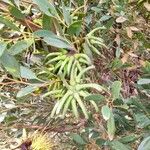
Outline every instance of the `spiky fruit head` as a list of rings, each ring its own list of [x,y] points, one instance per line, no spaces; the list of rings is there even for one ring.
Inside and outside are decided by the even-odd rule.
[[[37,133],[33,135],[32,138],[32,145],[31,146],[32,150],[52,150],[53,145],[51,141],[50,140],[50,139],[47,134]]]

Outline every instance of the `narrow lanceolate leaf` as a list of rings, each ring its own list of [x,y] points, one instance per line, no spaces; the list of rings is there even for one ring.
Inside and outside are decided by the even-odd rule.
[[[150,84],[150,78],[143,78],[141,79],[137,82],[139,85],[147,84]]]
[[[30,47],[33,42],[33,39],[29,39],[25,40],[19,41],[16,43],[8,50],[11,55],[15,55],[22,52],[24,50]]]
[[[150,148],[150,136],[149,136],[145,138],[140,144],[137,150],[149,150]]]
[[[53,118],[56,112],[57,108],[59,105],[60,101],[57,101],[51,112],[51,113],[50,117]]]
[[[113,150],[132,150],[127,147],[127,146],[120,142],[116,140],[114,141],[112,141],[110,145]],[[144,150],[144,149],[143,148],[143,150]]]
[[[110,108],[106,105],[102,107],[101,112],[103,117],[106,121],[110,118],[111,114],[111,112]]]
[[[113,140],[115,133],[115,129],[116,131],[115,124],[114,117],[111,111],[110,117],[107,122],[107,128],[108,136],[110,140]]]
[[[60,48],[64,48],[71,49],[74,47],[66,40],[65,39],[65,38],[58,36],[52,32],[51,31],[43,30],[39,30],[35,32],[34,35],[40,37],[44,38],[43,39],[43,41],[44,41],[48,44],[55,47]]]
[[[30,85],[26,87],[21,89],[17,94],[18,99],[20,97],[21,97],[25,96],[35,91],[37,87],[38,89],[39,85]]]
[[[87,110],[79,95],[76,93],[74,93],[74,97],[79,105],[82,111],[85,116],[86,120],[87,119],[89,118]]]
[[[7,43],[3,42],[0,42],[0,57],[1,57],[5,50],[7,46]]]
[[[119,98],[120,93],[121,89],[121,85],[122,85],[120,81],[117,81],[113,82],[113,83],[111,87],[111,89],[113,100],[114,100],[118,98]]]
[[[90,102],[94,107],[97,113],[98,111],[99,113],[99,109],[96,103],[94,102],[96,101],[90,101]]]
[[[76,89],[79,90],[84,89],[91,88],[95,89],[99,91],[105,90],[104,87],[101,86],[97,84],[93,83],[88,83],[86,84],[82,84],[76,85]]]
[[[82,70],[77,77],[76,81],[77,79],[77,82],[79,82],[82,76],[88,71],[95,68],[95,66],[93,65],[91,66],[90,66]]]
[[[56,114],[59,114],[64,104],[67,100],[69,96],[70,96],[72,92],[68,90],[65,95],[64,95],[60,101],[59,105],[56,111]]]
[[[22,78],[31,79],[37,79],[37,78],[34,72],[28,68],[23,66],[20,67],[21,76]]]
[[[6,52],[4,53],[3,54],[0,58],[0,60],[5,69],[12,75],[16,77],[20,77],[20,66],[16,59],[11,55],[7,53],[9,52]]]
[[[70,105],[71,101],[73,98],[74,97],[70,96],[67,101],[64,105],[63,112],[62,116],[65,117],[65,115]]]
[[[51,2],[47,0],[33,0],[34,3],[37,4],[41,11],[47,15],[53,17],[57,17],[58,15],[58,14],[55,8],[52,3],[53,2]]]
[[[12,22],[0,15],[0,23],[2,23],[6,25],[8,27],[14,30],[19,31],[19,28]]]
[[[71,103],[72,107],[72,111],[76,118],[78,119],[79,118],[79,114],[77,109],[76,100],[74,99],[72,99]]]

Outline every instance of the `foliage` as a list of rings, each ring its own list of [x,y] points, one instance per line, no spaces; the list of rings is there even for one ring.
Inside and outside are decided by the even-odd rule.
[[[149,130],[150,128],[150,104],[148,100],[150,97],[150,54],[149,31],[150,5],[147,0],[106,0],[94,1],[82,0],[73,1],[65,0],[50,1],[46,0],[19,1],[17,0],[2,0],[0,3],[0,37],[0,91],[0,122],[2,125],[1,131],[5,131],[5,135],[18,138],[21,136],[20,129],[25,128],[32,130],[36,129],[43,131],[60,133],[67,142],[66,146],[70,149],[74,146],[79,149],[101,149],[106,148],[114,150],[122,149],[124,150],[137,149],[149,150],[150,136]],[[10,143],[6,142],[4,147],[10,147]],[[58,135],[56,145],[58,144],[61,138]],[[37,143],[33,146],[35,147],[40,143]]]

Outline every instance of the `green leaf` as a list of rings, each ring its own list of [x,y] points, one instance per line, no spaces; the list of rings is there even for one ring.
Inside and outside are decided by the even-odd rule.
[[[45,30],[41,30],[37,31],[33,34],[35,35],[43,38],[43,42],[44,41],[48,44],[55,47],[59,48],[63,48],[72,49],[72,47],[70,43],[62,37],[55,35],[53,32]]]
[[[120,93],[122,84],[121,83],[120,81],[117,81],[113,82],[113,83],[111,87],[111,90],[113,98],[114,101],[116,99],[119,98]]]
[[[137,81],[139,82],[136,82],[140,85],[146,84],[150,84],[150,79],[146,78],[143,78]]]
[[[58,14],[55,8],[52,3],[47,0],[33,0],[34,3],[37,4],[41,11],[47,15],[53,17],[57,17],[58,15]]]
[[[119,58],[121,54],[121,48],[118,46],[116,49],[116,50],[115,54],[117,58]]]
[[[150,136],[149,136],[145,138],[140,144],[137,150],[150,150]]]
[[[97,7],[91,7],[91,10],[95,11],[96,13],[100,13],[101,12],[101,8]]]
[[[79,34],[81,30],[82,21],[80,20],[78,21],[76,21],[72,23],[69,27],[67,31],[67,33],[71,35],[76,34],[74,35],[79,35]]]
[[[31,79],[37,79],[37,78],[34,72],[31,72],[33,71],[28,68],[23,66],[20,67],[21,76],[22,78]]]
[[[111,112],[110,108],[106,105],[102,107],[101,112],[103,117],[106,121],[110,118]]]
[[[52,18],[51,17],[44,14],[42,20],[42,25],[44,30],[51,30],[52,28]]]
[[[11,6],[9,10],[12,16],[13,16],[17,19],[25,19],[25,15],[23,14],[22,13],[19,9],[13,6]]]
[[[93,60],[93,56],[92,51],[88,44],[86,40],[85,41],[84,45],[83,43],[84,53],[92,60]]]
[[[149,126],[150,126],[150,120],[148,116],[147,116],[143,113],[137,113],[136,112],[135,117],[137,123],[137,127],[141,128],[145,128]]]
[[[45,37],[52,37],[57,38],[58,36],[52,32],[47,30],[39,30],[33,33],[35,34],[33,35],[44,38]]]
[[[72,19],[70,15],[70,11],[66,8],[68,7],[65,7],[63,0],[62,0],[62,4],[63,14],[64,19],[67,25],[70,25],[72,21]]]
[[[108,118],[107,124],[107,128],[108,136],[110,140],[113,140],[115,133],[116,130],[115,125],[114,117],[112,113],[112,111],[109,119]]]
[[[25,96],[33,92],[37,89],[39,85],[30,85],[28,86],[24,88],[23,88],[18,92],[16,97],[20,98],[21,97]]]
[[[148,112],[146,108],[141,101],[137,98],[132,98],[127,101],[128,106],[129,104],[132,108],[133,106],[138,108],[138,110],[140,110],[141,112],[141,110],[145,112],[145,113],[149,113]]]
[[[100,21],[105,21],[111,18],[111,16],[107,15],[103,15],[100,19]]]
[[[136,141],[139,137],[139,136],[132,134],[133,135],[128,135],[123,137],[120,139],[118,140],[122,143],[130,143]]]
[[[33,42],[33,39],[26,39],[28,40],[16,41],[18,42],[14,44],[8,51],[11,55],[15,55],[22,52],[24,50],[30,47]]]
[[[18,120],[17,115],[16,117],[13,113],[12,115],[7,115],[5,118],[5,123],[9,124],[13,123],[13,122]]]
[[[145,64],[143,68],[142,69],[142,70],[144,74],[150,74],[150,62],[146,61],[145,60]]]
[[[96,143],[99,147],[103,147],[105,144],[106,142],[107,141],[101,138],[99,138],[97,139],[96,137]]]
[[[120,142],[116,140],[114,141],[112,141],[111,144],[111,148],[114,150],[132,150],[127,147],[127,146]]]
[[[13,4],[14,5],[18,7],[20,6],[20,0],[4,0],[5,2],[11,5]]]
[[[3,54],[0,59],[2,64],[7,71],[11,74],[16,77],[20,77],[20,66],[15,58],[11,55],[6,52],[4,53]]]
[[[116,58],[111,62],[110,67],[113,69],[111,70],[116,70],[121,68],[122,66],[123,68],[123,64],[121,60],[117,58]]]
[[[7,43],[3,42],[0,42],[0,57],[1,57],[5,50],[7,46]]]
[[[4,24],[8,27],[14,30],[19,31],[20,31],[18,27],[10,21],[2,16],[0,16],[0,23],[3,23]]]
[[[92,100],[97,102],[101,102],[106,98],[104,96],[97,94],[93,94],[91,95],[90,95],[86,97],[85,96],[85,100]]]
[[[64,40],[57,38],[45,37],[43,40],[48,44],[55,47],[59,48],[63,48],[72,49],[72,48],[69,43],[68,43]]]
[[[79,134],[74,134],[76,133],[72,134],[71,135],[71,136],[76,143],[81,145],[85,145],[86,143],[83,139]]]

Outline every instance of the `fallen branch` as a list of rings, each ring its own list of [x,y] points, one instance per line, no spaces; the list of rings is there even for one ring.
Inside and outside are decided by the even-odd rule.
[[[82,120],[79,122],[75,124],[71,125],[64,124],[58,127],[49,127],[45,126],[33,125],[28,125],[22,124],[14,125],[10,127],[0,126],[1,131],[3,129],[8,129],[12,128],[10,129],[14,128],[18,129],[22,128],[29,129],[33,129],[38,130],[44,132],[55,132],[60,133],[73,131],[85,126],[85,125],[87,121],[88,120],[83,119],[85,120]]]

